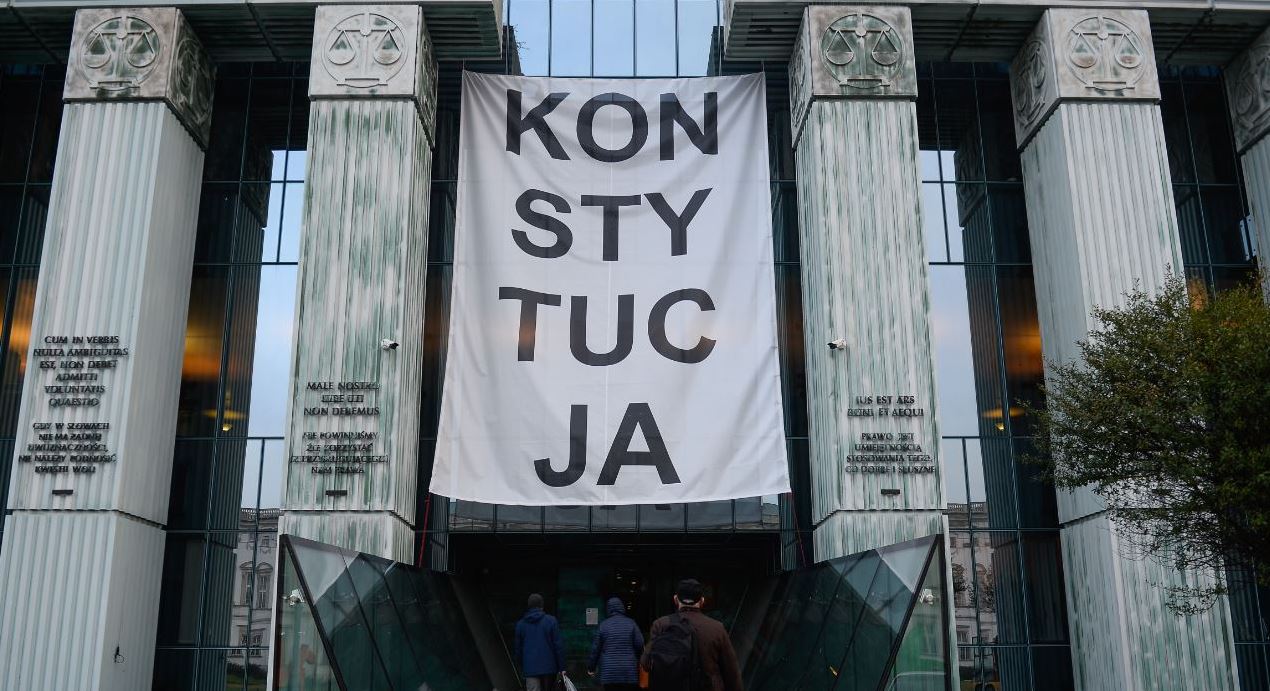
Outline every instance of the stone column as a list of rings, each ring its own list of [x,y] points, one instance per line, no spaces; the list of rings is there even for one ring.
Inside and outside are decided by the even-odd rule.
[[[1270,141],[1265,135],[1270,132],[1270,28],[1259,36],[1248,49],[1228,66],[1225,81],[1236,143],[1256,232],[1255,242],[1258,249],[1258,262],[1263,275],[1263,291],[1270,302],[1270,276],[1265,275],[1270,268]]]
[[[24,379],[8,508],[12,511],[0,557],[0,689],[150,689],[178,397],[201,179],[213,88],[213,67],[178,9],[152,8],[80,10],[76,13],[64,94],[65,102]]]
[[[915,107],[917,92],[910,12],[903,6],[813,6],[804,10],[801,30],[790,62],[791,110],[797,169],[807,381],[815,555],[821,561],[943,531],[942,499],[928,307],[926,254],[922,229],[918,173],[918,140]]]
[[[1112,307],[1125,303],[1125,293],[1138,286],[1151,290],[1160,287],[1167,270],[1182,271],[1182,258],[1158,101],[1160,96],[1148,18],[1146,11],[1049,9],[1012,64],[1011,78],[1017,140],[1020,144],[1043,349],[1046,362],[1065,362],[1080,356],[1076,345],[1095,324],[1089,313],[1095,306]],[[1098,689],[1237,688],[1228,607],[1223,599],[1207,614],[1178,618],[1166,609],[1166,585],[1202,582],[1202,574],[1176,572],[1152,560],[1127,558],[1118,529],[1095,494],[1086,490],[1058,493],[1059,515],[1074,669],[1078,690]]]
[[[287,440],[286,487],[280,531],[405,562],[413,559],[428,210],[436,84],[436,68],[421,10],[417,5],[342,5],[317,8],[310,83],[308,167],[292,364],[293,384]]]

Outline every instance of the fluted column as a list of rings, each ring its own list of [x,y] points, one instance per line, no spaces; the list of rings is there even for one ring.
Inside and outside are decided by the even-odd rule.
[[[1049,9],[1014,61],[1011,72],[1017,139],[1020,143],[1043,351],[1047,363],[1071,361],[1080,355],[1076,344],[1095,326],[1091,309],[1123,305],[1126,293],[1139,286],[1149,291],[1159,288],[1168,269],[1182,271],[1182,258],[1158,101],[1160,96],[1147,12],[1135,10],[1098,11]],[[1206,575],[1178,572],[1155,561],[1126,557],[1118,529],[1093,491],[1059,492],[1059,515],[1074,669],[1078,690],[1237,689],[1228,607],[1223,599],[1209,613],[1181,618],[1166,609],[1167,586],[1202,583]]]
[[[1270,260],[1270,140],[1265,135],[1270,132],[1270,28],[1259,36],[1248,49],[1232,62],[1226,72],[1225,81],[1236,143],[1256,232],[1256,245],[1259,249],[1259,263],[1263,276],[1263,291],[1270,302],[1270,280],[1264,279]]]
[[[206,55],[178,9],[152,8],[79,10],[76,15],[64,93],[65,102],[23,387],[4,545],[0,560],[0,688],[41,690],[86,689],[150,689],[178,397],[202,169],[210,119],[214,75]]]
[[[405,562],[413,559],[428,210],[437,69],[420,8],[414,5],[343,5],[317,8],[311,69],[308,167],[292,365],[294,375],[287,440],[286,489],[280,531]]]
[[[905,7],[813,6],[804,10],[801,30],[790,62],[791,110],[797,169],[812,487],[815,557],[821,561],[943,531],[943,520],[930,329],[928,322],[927,276],[919,192],[915,103],[917,92],[910,12]]]

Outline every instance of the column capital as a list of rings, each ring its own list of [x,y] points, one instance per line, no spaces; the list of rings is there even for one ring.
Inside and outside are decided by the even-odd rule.
[[[1125,100],[1159,102],[1160,92],[1148,14],[1145,10],[1121,10],[1047,9],[1011,65],[1010,77],[1016,135],[1020,150],[1060,103],[1071,100]]]
[[[1258,141],[1270,131],[1270,29],[1267,29],[1240,55],[1227,66],[1225,82],[1237,149],[1241,154]]]
[[[416,105],[430,142],[434,141],[433,127],[437,95],[437,65],[421,8],[417,5],[385,5],[326,5],[317,7],[314,28],[309,94],[312,99],[377,98],[411,99]]]
[[[180,10],[168,7],[122,8],[82,9],[77,11],[63,96],[65,102],[122,100],[127,101],[164,101],[202,148],[206,149],[210,129],[214,83],[214,66]]]
[[[917,95],[914,45],[910,10],[906,6],[815,5],[805,8],[799,34],[789,64],[792,125],[796,138],[812,100],[820,98],[886,98],[915,99]]]

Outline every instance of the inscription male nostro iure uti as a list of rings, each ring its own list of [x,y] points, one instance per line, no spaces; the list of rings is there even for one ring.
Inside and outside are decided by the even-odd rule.
[[[366,473],[367,464],[388,463],[389,456],[377,452],[378,431],[368,429],[335,430],[328,429],[301,432],[302,453],[290,455],[289,463],[311,464],[310,473],[324,475],[345,475]],[[375,399],[380,390],[379,382],[351,380],[347,381],[307,381],[304,390],[307,399],[303,408],[304,417],[324,426],[339,420],[354,420],[364,418],[377,418],[381,411]],[[310,404],[314,395],[318,399],[315,405]]]

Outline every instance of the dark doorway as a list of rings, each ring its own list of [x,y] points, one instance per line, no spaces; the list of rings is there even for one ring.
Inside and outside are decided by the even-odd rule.
[[[622,599],[628,613],[646,635],[654,619],[671,612],[673,591],[680,578],[695,577],[706,586],[706,612],[731,628],[752,586],[778,571],[776,535],[667,536],[663,543],[644,535],[450,535],[456,572],[478,586],[492,613],[508,655],[512,652],[515,624],[524,613],[528,594],[536,592],[544,596],[547,611],[559,618],[566,649],[567,673],[580,689],[598,688],[586,674],[587,659],[595,630],[604,617],[606,600],[613,595]]]

